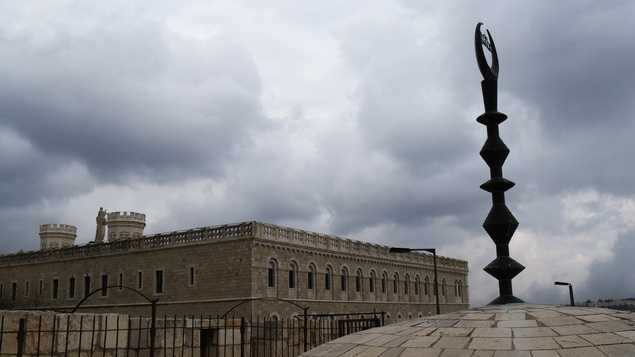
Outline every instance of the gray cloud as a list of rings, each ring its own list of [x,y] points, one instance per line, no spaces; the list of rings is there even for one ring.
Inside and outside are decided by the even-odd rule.
[[[5,35],[3,52],[17,53],[2,66],[6,87],[4,95],[0,99],[0,115],[4,124],[10,127],[41,152],[82,162],[98,180],[118,181],[139,174],[148,180],[162,182],[176,180],[186,170],[191,177],[221,173],[219,166],[240,143],[244,144],[249,129],[261,123],[263,118],[259,101],[261,86],[255,66],[249,54],[239,45],[219,36],[203,41],[196,41],[166,33],[155,26],[140,28],[128,25],[79,35],[58,31],[50,39],[41,34],[31,34],[17,38]]]
[[[300,4],[225,2],[210,4],[187,2],[178,6],[166,2],[136,3],[30,5],[26,2],[0,5],[0,150],[0,252],[37,249],[37,225],[44,223],[77,224],[80,244],[91,239],[97,207],[146,212],[149,233],[246,220],[259,220],[389,245],[437,247],[441,253],[469,260],[471,298],[477,303],[491,300],[497,282],[480,270],[495,257],[495,247],[481,227],[492,201],[478,186],[489,178],[489,170],[477,153],[485,139],[485,128],[474,120],[482,111],[479,73],[473,55],[473,29],[480,20],[492,31],[500,56],[499,109],[510,117],[501,126],[501,136],[512,150],[503,172],[518,185],[507,193],[508,205],[521,224],[511,244],[514,258],[527,267],[514,285],[519,296],[533,301],[561,303],[563,292],[552,287],[552,279],[576,280],[580,299],[590,298],[599,288],[607,294],[600,298],[625,297],[634,291],[610,283],[609,274],[628,251],[626,238],[635,225],[631,219],[635,198],[630,161],[634,87],[632,80],[631,2],[526,3],[435,3],[423,1]],[[622,282],[632,280],[627,268],[618,275]]]
[[[611,250],[612,256],[594,261],[589,268],[590,274],[589,278],[578,287],[574,287],[576,293],[585,298],[594,300],[601,299],[615,299],[628,298],[633,296],[633,286],[635,286],[635,271],[633,268],[632,258],[635,253],[635,241],[634,236],[635,232],[630,231],[619,236]]]

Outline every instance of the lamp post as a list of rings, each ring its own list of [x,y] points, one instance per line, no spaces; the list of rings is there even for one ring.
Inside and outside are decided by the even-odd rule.
[[[436,298],[436,311],[437,315],[440,314],[439,294],[437,274],[437,267],[436,248],[419,248],[415,249],[407,248],[395,247],[391,247],[389,250],[390,253],[407,253],[415,251],[425,251],[433,254],[434,283],[435,294]]]
[[[557,281],[553,283],[555,284],[553,285],[562,285],[567,286],[568,284],[569,290],[570,300],[570,304],[571,306],[575,306],[573,291],[572,284],[567,282],[563,282]]]

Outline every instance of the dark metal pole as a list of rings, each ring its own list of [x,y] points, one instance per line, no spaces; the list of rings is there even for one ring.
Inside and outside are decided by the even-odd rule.
[[[437,262],[436,249],[430,249],[426,251],[431,251],[433,255],[434,271],[434,278],[436,294],[436,312],[438,316],[440,313],[439,293],[438,284],[438,279]]]
[[[20,320],[19,318],[19,326],[17,336],[17,355],[18,357],[22,357],[23,355],[26,337],[26,322],[25,318],[21,318]]]
[[[153,299],[151,303],[152,303],[151,319],[150,340],[150,357],[154,357],[155,355],[155,349],[156,327],[156,304],[158,300],[159,299]]]
[[[572,284],[567,282],[556,281],[555,283],[554,281],[554,285],[568,286],[569,290],[570,300],[570,306],[575,306]]]
[[[304,345],[304,351],[302,352],[306,352],[307,351],[308,343],[308,316],[307,311],[309,307],[305,307],[303,308],[304,312],[304,327],[303,331]]]
[[[426,251],[433,254],[433,259],[434,281],[434,285],[436,300],[436,311],[437,315],[440,314],[439,290],[438,287],[438,276],[437,263],[436,248],[413,248],[392,247],[388,249],[390,253],[407,253],[415,251]]]

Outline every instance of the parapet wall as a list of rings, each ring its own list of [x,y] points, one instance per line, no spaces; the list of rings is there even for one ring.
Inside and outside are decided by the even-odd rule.
[[[40,234],[45,233],[53,233],[51,232],[59,233],[63,233],[72,234],[76,235],[78,229],[74,226],[66,224],[41,224],[39,230]]]
[[[280,242],[338,253],[350,253],[371,257],[406,262],[432,264],[432,255],[421,253],[397,254],[389,253],[389,247],[377,244],[358,241],[259,222],[252,221],[218,226],[212,226],[145,236],[140,238],[116,241],[100,244],[90,244],[55,250],[29,252],[0,256],[0,266],[28,264],[40,261],[47,261],[126,252],[148,249],[155,249],[218,240],[226,240],[246,238],[257,238],[265,241]],[[437,256],[439,267],[462,269],[467,270],[467,262],[459,259]]]
[[[121,212],[117,211],[119,212],[111,212],[107,214],[107,220],[110,221],[121,221],[119,220],[127,221],[131,221],[142,222],[145,224],[146,219],[146,215],[141,213],[133,212]]]

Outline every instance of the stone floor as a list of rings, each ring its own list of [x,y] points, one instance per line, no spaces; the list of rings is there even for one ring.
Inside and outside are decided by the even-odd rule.
[[[401,357],[540,357],[635,356],[635,313],[604,309],[527,304],[499,305],[411,320],[364,331],[337,339],[315,348],[302,355],[308,357],[326,356]]]

